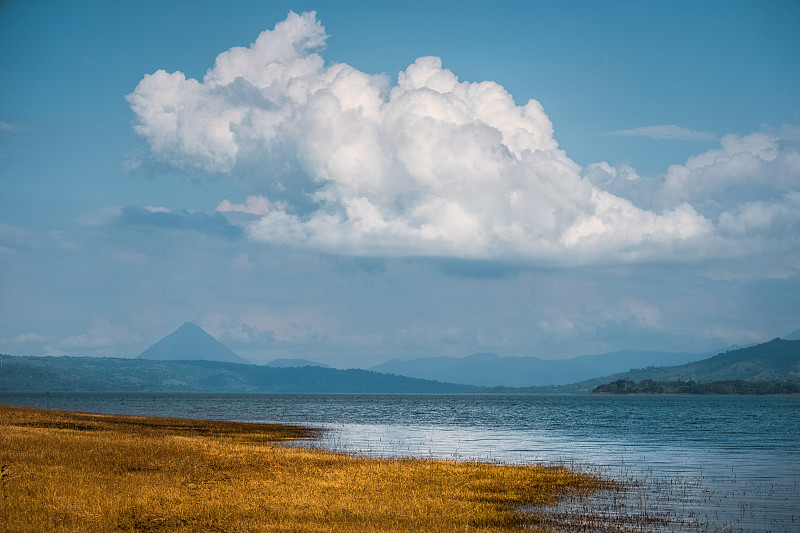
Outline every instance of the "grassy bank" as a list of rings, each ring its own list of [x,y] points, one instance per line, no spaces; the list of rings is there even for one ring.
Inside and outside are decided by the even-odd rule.
[[[59,531],[262,531],[323,532],[343,531],[376,532],[511,531],[536,525],[542,519],[535,514],[517,512],[519,506],[555,504],[563,495],[596,490],[603,484],[599,479],[557,467],[515,466],[416,459],[371,459],[277,444],[281,441],[316,438],[317,432],[303,427],[85,414],[0,406],[0,518],[3,531],[26,532]]]

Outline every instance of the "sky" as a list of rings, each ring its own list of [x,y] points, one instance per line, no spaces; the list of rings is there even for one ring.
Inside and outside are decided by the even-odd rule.
[[[242,356],[258,364],[278,358],[306,358],[342,368],[372,366],[393,358],[466,355],[481,352],[555,359],[627,349],[704,352],[782,337],[800,326],[800,4],[794,1],[658,2],[456,2],[78,1],[4,0],[0,7],[0,354],[133,357],[186,321],[193,321]]]

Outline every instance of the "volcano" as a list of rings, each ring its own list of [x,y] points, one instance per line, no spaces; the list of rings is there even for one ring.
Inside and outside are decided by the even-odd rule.
[[[194,323],[188,322],[154,344],[139,355],[139,359],[158,360],[201,360],[248,364],[252,364],[238,355],[218,341]]]

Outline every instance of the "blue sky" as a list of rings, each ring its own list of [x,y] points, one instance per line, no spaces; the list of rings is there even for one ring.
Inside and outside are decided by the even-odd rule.
[[[555,358],[633,348],[697,352],[774,338],[800,327],[800,80],[800,8],[796,2],[457,2],[57,2],[9,0],[0,4],[0,353],[134,356],[185,321],[194,321],[246,358],[258,363],[281,357],[304,357],[337,366],[370,366],[394,357],[463,356],[480,351]]]

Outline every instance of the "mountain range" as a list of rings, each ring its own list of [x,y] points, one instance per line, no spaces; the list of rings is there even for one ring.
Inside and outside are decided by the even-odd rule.
[[[564,359],[544,359],[528,356],[499,356],[493,353],[479,353],[464,357],[429,357],[407,360],[393,359],[384,363],[370,367],[370,370],[418,378],[488,387],[508,387],[513,388],[546,387],[551,391],[555,387],[566,387],[570,391],[574,385],[591,382],[597,385],[607,382],[609,377],[628,377],[627,373],[649,379],[665,379],[658,377],[652,377],[647,372],[650,368],[676,367],[709,359],[716,355],[756,346],[756,344],[745,346],[732,345],[725,349],[707,353],[674,352],[639,350],[627,350],[595,355],[585,355]],[[800,328],[784,336],[783,340],[800,340]],[[752,379],[749,377],[719,377],[715,379]],[[689,368],[707,368],[701,365]]]
[[[722,353],[707,359],[676,366],[635,370],[568,385],[518,388],[504,387],[480,387],[439,382],[356,369],[342,370],[312,366],[275,368],[267,366],[209,361],[158,361],[142,359],[83,357],[41,357],[0,355],[0,392],[192,392],[215,393],[482,393],[551,394],[585,394],[599,385],[622,379],[637,381],[648,379],[662,381],[691,380],[702,383],[725,380],[800,382],[800,341],[776,339],[767,343]]]
[[[563,385],[643,367],[683,364],[705,358],[710,354],[677,353],[656,351],[626,350],[606,354],[581,356],[568,359],[552,360],[531,357],[499,356],[493,353],[478,353],[463,358],[445,357],[431,357],[409,360],[395,359],[369,368],[375,371],[425,379],[490,387],[495,386],[517,387]]]
[[[637,368],[676,366],[704,359],[713,354],[674,353],[660,351],[627,350],[604,354],[580,356],[568,359],[549,360],[532,357],[501,357],[492,353],[480,353],[461,358],[443,357],[430,357],[403,361],[396,359],[368,368],[374,372],[427,380],[485,387],[511,387],[556,386],[572,384],[600,377],[619,374]],[[232,351],[195,324],[187,322],[140,354],[139,359],[167,361],[199,360],[248,364],[249,362]],[[308,359],[293,359],[283,358],[270,361],[266,366],[276,368],[328,367],[328,366]],[[800,335],[800,329],[787,336]]]
[[[598,386],[616,381],[633,382],[647,380],[662,382],[688,381],[706,383],[721,381],[774,382],[800,383],[800,340],[776,339],[766,343],[726,351],[710,357],[696,354],[631,350],[562,360],[545,360],[532,357],[501,357],[495,354],[476,354],[463,358],[433,357],[407,361],[393,360],[368,370],[355,369],[343,370],[333,369],[307,359],[277,359],[265,365],[255,365],[244,360],[193,323],[186,323],[133,359],[86,357],[21,357],[0,355],[0,392],[215,392],[238,393],[455,393],[476,392],[527,393],[587,393]],[[791,339],[800,339],[799,329],[786,336]],[[668,361],[674,365],[654,366]]]

